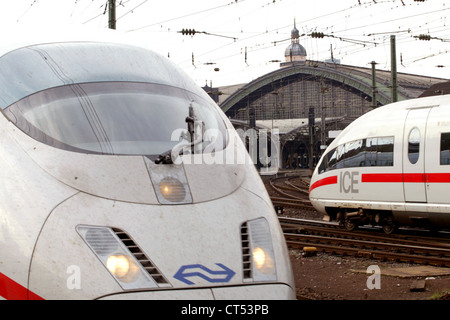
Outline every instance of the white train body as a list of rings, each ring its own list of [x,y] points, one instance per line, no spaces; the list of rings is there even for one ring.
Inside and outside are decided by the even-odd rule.
[[[114,43],[69,41],[55,43],[31,44],[5,49],[0,54],[0,182],[0,299],[295,299],[295,288],[286,244],[270,199],[245,149],[228,120],[206,93],[169,61],[143,48]],[[157,156],[177,144],[180,133],[173,138],[173,130],[186,131],[186,119],[192,105],[198,120],[208,129],[222,133],[211,153],[208,145],[197,153],[179,155],[180,164],[156,164]],[[245,161],[205,163],[207,158],[224,159],[226,154]]]
[[[418,225],[441,229],[450,228],[450,200],[449,196],[450,170],[450,95],[415,99],[395,103],[378,108],[362,116],[349,125],[328,147],[315,170],[310,184],[310,199],[317,210],[325,214],[325,219],[338,220],[350,229],[362,223],[382,224],[388,233],[392,232],[397,225]]]

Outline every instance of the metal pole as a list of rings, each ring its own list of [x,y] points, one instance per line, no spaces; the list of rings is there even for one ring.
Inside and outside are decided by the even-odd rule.
[[[108,4],[109,6],[109,28],[112,29],[116,29],[116,0],[109,0]]]
[[[313,164],[314,148],[315,120],[315,112],[314,107],[310,107],[309,109],[308,118],[308,124],[310,140],[309,153],[310,153],[309,162],[309,168],[311,176],[312,176],[313,172]]]
[[[371,62],[372,66],[372,107],[375,108],[377,107],[377,99],[376,95],[377,91],[376,82],[376,67],[375,69],[376,62],[374,61]]]
[[[395,35],[391,35],[390,37],[391,51],[391,87],[392,85],[391,92],[391,102],[396,102],[398,101],[397,90],[397,72],[396,51],[396,46]]]

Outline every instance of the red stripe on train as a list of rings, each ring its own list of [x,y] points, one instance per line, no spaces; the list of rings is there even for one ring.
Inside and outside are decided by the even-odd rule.
[[[361,183],[450,183],[450,173],[405,173],[407,174],[399,173],[369,173],[367,174],[362,174],[361,179]],[[322,186],[334,184],[337,184],[337,176],[331,176],[319,180],[314,183],[310,186],[310,192],[315,189]]]
[[[392,174],[362,174],[361,183],[375,183],[379,182],[384,183],[403,183],[401,182],[410,183],[450,183],[450,173],[408,173],[404,174],[400,173]]]
[[[335,184],[337,184],[337,176],[331,176],[319,180],[314,183],[310,186],[310,192],[316,188],[326,185]]]
[[[5,275],[0,272],[0,296],[8,300],[44,300],[44,299],[21,285]]]

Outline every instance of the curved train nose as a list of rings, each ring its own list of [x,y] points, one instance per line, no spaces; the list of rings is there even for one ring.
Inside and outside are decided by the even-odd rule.
[[[24,190],[30,201],[3,194],[0,202],[5,202],[14,235],[11,239],[24,244],[25,251],[15,254],[8,240],[0,242],[8,246],[3,252],[20,267],[20,272],[8,265],[8,273],[19,273],[20,283],[27,283],[29,290],[45,299],[90,299],[127,297],[168,298],[213,296],[230,298],[273,297],[280,298],[293,297],[294,283],[285,241],[271,202],[251,161],[239,162],[220,162],[229,155],[234,159],[249,158],[242,142],[223,113],[210,97],[181,71],[162,57],[150,51],[132,46],[91,41],[81,42],[77,41],[35,43],[10,51],[0,58],[1,65],[13,72],[22,84],[19,89],[15,81],[4,82],[3,117],[2,148],[8,149],[4,156],[10,190]],[[158,156],[166,155],[169,149],[173,158],[192,159],[190,163],[157,163]],[[25,178],[11,182],[17,171]]]
[[[281,241],[277,242],[277,230],[269,230],[269,223],[260,213],[269,210],[268,203],[248,200],[257,196],[240,188],[228,197],[195,205],[171,206],[157,206],[127,203],[104,199],[80,193],[68,199],[54,210],[42,230],[34,251],[30,272],[30,290],[47,299],[75,298],[84,299],[95,299],[103,297],[108,299],[143,298],[154,299],[184,297],[227,299],[257,297],[269,299],[278,291],[280,299],[293,297],[293,291],[290,285],[289,268],[280,263],[275,266],[275,261],[284,261],[287,257]],[[261,249],[267,256],[266,269],[248,271],[248,265],[254,263],[248,260],[248,253],[242,250],[242,245]],[[205,288],[186,295],[185,291],[193,288]],[[234,213],[248,211],[245,217]]]

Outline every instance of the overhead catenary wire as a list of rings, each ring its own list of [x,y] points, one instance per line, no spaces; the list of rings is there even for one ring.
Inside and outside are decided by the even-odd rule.
[[[160,19],[152,19],[147,23],[142,24],[142,17],[151,7],[153,12],[160,10],[154,1],[146,0],[117,0],[117,19],[122,22],[117,26],[125,32],[142,31],[149,34],[157,32],[168,35],[164,41],[171,58],[180,66],[188,66],[189,56],[180,60],[181,55],[173,52],[187,45],[192,46],[184,52],[195,52],[197,73],[208,66],[204,62],[212,62],[231,63],[242,55],[242,66],[247,68],[270,64],[275,68],[275,64],[267,61],[280,59],[284,52],[283,44],[289,41],[289,37],[293,22],[293,17],[297,16],[297,27],[303,31],[300,41],[308,51],[308,59],[322,60],[330,56],[330,45],[334,45],[334,57],[357,64],[359,58],[363,53],[382,55],[381,60],[376,56],[372,58],[380,61],[380,66],[389,65],[382,49],[388,47],[388,34],[398,34],[397,41],[402,59],[401,67],[406,67],[443,56],[445,52],[436,39],[428,54],[414,51],[402,51],[402,45],[410,45],[417,41],[417,47],[421,48],[429,46],[413,37],[422,34],[428,34],[439,39],[449,39],[446,14],[450,8],[443,0],[416,2],[412,0],[358,1],[335,4],[333,10],[317,3],[315,11],[304,11],[305,6],[298,7],[297,11],[292,10],[284,11],[285,18],[281,20],[273,19],[279,7],[285,8],[290,1],[293,5],[296,0],[238,0],[217,0],[204,3],[204,7],[189,6],[190,12],[180,14],[180,10],[161,15]],[[106,26],[104,15],[106,0],[72,0],[70,16],[87,24],[98,23]],[[199,29],[207,33],[225,36],[223,41],[217,40],[210,41],[209,37],[197,37],[190,39],[180,39],[175,36],[184,21],[204,22],[203,26],[198,28],[196,24],[185,24],[186,28]],[[43,6],[43,1],[30,1],[31,6],[19,17],[26,20],[39,7]],[[307,35],[312,32],[322,32],[332,36],[325,39],[313,39]],[[247,61],[241,51],[247,46]],[[237,38],[232,42],[227,42],[225,37]],[[248,23],[258,18],[259,23]],[[421,60],[417,60],[426,56],[432,57]],[[367,64],[366,57],[361,63]],[[437,61],[434,65],[445,63]]]
[[[370,42],[371,41],[363,40],[356,40],[343,37],[336,35],[337,34],[342,31],[335,31],[333,37],[341,38],[343,41],[347,41],[348,40],[350,41],[355,40],[353,41],[359,44],[360,43]],[[409,17],[416,17],[433,13],[439,12],[442,10],[436,10],[434,11],[429,12],[425,12],[418,14],[412,15],[404,17],[401,19],[405,19]],[[357,26],[353,28],[351,29],[354,29],[361,28],[361,26]],[[384,21],[381,23],[386,23],[393,20],[386,20],[388,21]],[[322,16],[323,17],[329,16],[331,14],[327,14]],[[285,41],[289,39],[283,39],[285,40],[278,41],[279,42]],[[372,40],[372,44],[376,44],[376,42]],[[272,43],[276,43],[277,41],[275,40],[276,41],[272,41]],[[397,33],[399,31],[394,31],[394,33]],[[352,30],[350,29],[348,29],[344,31]],[[342,12],[342,10],[341,10],[337,12]],[[269,31],[272,32],[273,30]],[[450,8],[445,9],[446,10]],[[262,33],[258,34],[261,35],[261,34]]]
[[[29,8],[28,6],[27,8],[17,20],[17,21],[22,20],[20,19],[26,15],[26,14],[33,6],[34,5],[36,4],[38,0],[32,0],[34,1],[30,4]]]
[[[142,27],[129,30],[130,31],[137,30],[151,26],[158,25],[164,22],[171,21],[184,18],[190,16],[228,6],[236,3],[227,1],[224,5],[216,6],[212,8],[209,8],[185,15],[166,20],[153,23]],[[359,3],[358,6],[352,6],[348,8],[340,9],[340,10],[309,19],[309,21],[319,20],[323,18],[328,17],[347,11],[352,10],[356,8],[360,8],[363,6],[372,6],[374,2],[366,2],[364,3]],[[263,32],[258,33],[244,39],[246,41],[250,38],[254,38],[263,35],[272,33],[276,30],[290,27],[292,25],[288,25],[282,26],[275,29],[267,30]],[[343,36],[333,35],[342,41],[346,42],[345,41],[358,43],[362,43],[368,40],[359,40],[355,39],[347,38]],[[429,12],[424,12],[414,16],[426,15],[437,11],[437,10]],[[378,3],[390,3],[393,1],[378,1]],[[272,44],[280,43],[282,41],[272,40]],[[341,31],[334,31],[335,35]],[[352,30],[348,27],[346,31]],[[127,14],[133,10],[129,10],[126,14]],[[248,45],[249,49],[253,45]],[[237,2],[242,4],[242,1]],[[358,26],[352,29],[359,28]],[[141,2],[139,5],[143,4]],[[380,23],[385,23],[385,21]],[[202,53],[199,54],[202,55]]]
[[[160,21],[149,24],[139,27],[127,30],[130,32],[135,31],[136,31],[148,28],[156,25],[160,25],[169,22],[185,18],[194,16],[203,13],[221,8],[222,8],[238,3],[238,1],[233,2],[227,1],[227,3],[222,5],[217,6],[190,13],[180,16]],[[248,0],[240,0],[239,2],[243,2]]]

